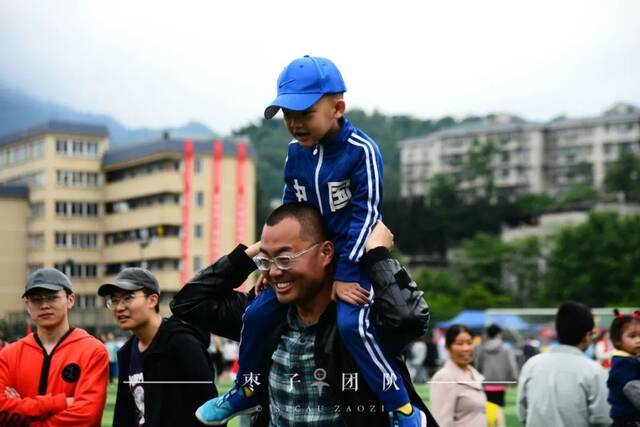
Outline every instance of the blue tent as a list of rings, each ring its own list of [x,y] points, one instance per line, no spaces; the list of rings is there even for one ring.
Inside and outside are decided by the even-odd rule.
[[[503,329],[526,330],[532,326],[521,319],[520,316],[512,314],[498,315],[496,314],[488,316],[485,311],[479,310],[464,310],[454,318],[447,321],[440,322],[435,325],[439,328],[446,328],[454,324],[462,324],[472,329],[483,329],[492,324],[497,324]]]

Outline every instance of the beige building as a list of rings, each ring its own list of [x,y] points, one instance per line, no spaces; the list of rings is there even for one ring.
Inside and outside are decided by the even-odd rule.
[[[146,266],[156,275],[164,292],[162,309],[166,313],[166,303],[186,279],[240,242],[249,243],[255,238],[255,155],[247,141],[240,139],[188,143],[182,140],[165,139],[108,150],[108,131],[105,127],[50,122],[16,135],[0,138],[0,184],[28,185],[30,189],[26,238],[26,263],[15,263],[12,268],[24,276],[39,267],[56,267],[71,276],[78,298],[76,320],[84,325],[111,321],[101,309],[103,301],[95,295],[98,286],[128,266]],[[6,213],[3,208],[1,216],[4,222]]]
[[[26,279],[27,251],[27,218],[29,202],[29,189],[23,186],[11,187],[0,186],[0,210],[2,218],[0,222],[0,241],[5,243],[0,246],[0,269],[3,273],[0,277],[0,312],[5,313],[11,311],[21,310],[23,306],[21,297]]]
[[[560,119],[545,123],[532,123],[510,115],[495,115],[484,121],[471,123],[434,133],[425,137],[406,140],[398,142],[400,153],[401,197],[428,195],[432,179],[439,174],[450,176],[464,189],[474,189],[474,183],[465,181],[463,166],[470,150],[483,142],[492,141],[497,149],[491,161],[496,187],[501,194],[514,195],[529,193],[545,193],[553,196],[561,194],[571,185],[580,182],[600,187],[603,183],[607,168],[624,152],[640,153],[640,109],[627,104],[617,104],[600,116],[580,119]]]

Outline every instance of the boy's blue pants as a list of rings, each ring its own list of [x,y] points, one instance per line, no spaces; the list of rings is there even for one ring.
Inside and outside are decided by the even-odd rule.
[[[337,324],[342,340],[350,352],[359,370],[358,381],[364,380],[376,394],[387,410],[391,411],[409,402],[409,398],[401,376],[395,366],[395,362],[385,356],[379,344],[375,330],[369,319],[370,305],[354,305],[338,300],[337,305]],[[289,306],[278,303],[275,291],[271,288],[267,288],[247,307],[243,316],[243,325],[239,353],[238,383],[243,386],[245,375],[260,373],[259,380],[264,386],[268,376],[260,372],[262,359],[265,351],[266,339],[278,324],[285,321]],[[360,284],[374,295],[369,280],[362,280]]]

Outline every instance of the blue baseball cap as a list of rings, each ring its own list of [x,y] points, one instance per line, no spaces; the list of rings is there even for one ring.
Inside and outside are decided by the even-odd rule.
[[[325,58],[306,56],[296,59],[286,66],[279,76],[278,81],[277,97],[272,102],[264,111],[264,118],[270,119],[282,108],[295,111],[303,111],[309,108],[319,100],[325,94],[346,92],[346,87],[340,72],[334,63]]]

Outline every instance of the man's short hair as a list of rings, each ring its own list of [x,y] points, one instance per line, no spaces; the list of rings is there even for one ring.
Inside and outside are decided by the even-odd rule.
[[[286,218],[293,218],[300,224],[301,228],[300,237],[306,240],[320,242],[328,240],[328,234],[324,220],[319,210],[314,206],[307,202],[298,202],[294,203],[287,203],[280,206],[273,211],[267,218],[265,222],[265,226],[272,226],[276,225]]]
[[[493,324],[489,326],[487,330],[487,335],[489,339],[492,339],[502,332],[502,329],[497,324]]]
[[[566,345],[576,346],[580,343],[587,333],[593,330],[595,323],[590,308],[580,302],[568,301],[561,304],[558,310],[556,317],[555,324],[559,343]]]
[[[158,301],[154,308],[157,314],[160,310],[159,306],[160,304],[160,294],[152,290],[147,288],[143,288],[142,291],[144,294],[146,298],[147,298],[152,295],[158,295]]]

